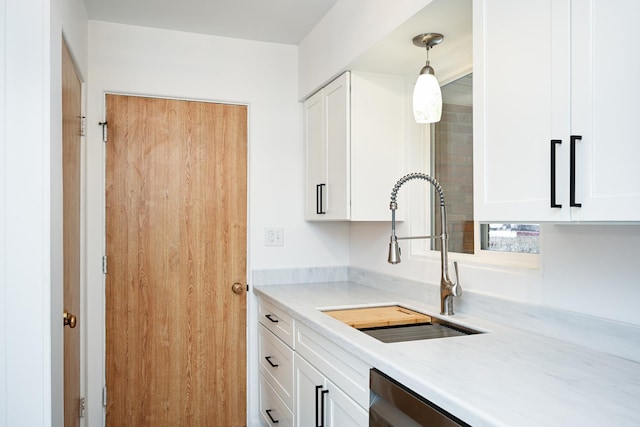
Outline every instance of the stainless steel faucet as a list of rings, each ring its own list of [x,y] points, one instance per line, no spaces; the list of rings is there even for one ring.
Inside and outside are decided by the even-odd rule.
[[[450,279],[448,268],[448,240],[445,199],[443,190],[438,182],[430,176],[423,173],[411,173],[398,180],[391,193],[390,207],[392,215],[392,231],[390,240],[388,262],[392,264],[397,264],[401,262],[400,257],[401,253],[398,240],[419,239],[426,239],[441,238],[441,271],[440,292],[441,314],[446,315],[453,315],[453,296],[461,296],[462,290],[459,283],[457,262],[453,262],[455,273],[455,282]],[[396,237],[395,214],[397,207],[396,197],[401,185],[413,179],[422,179],[427,181],[434,186],[439,195],[441,215],[441,235],[424,236]]]

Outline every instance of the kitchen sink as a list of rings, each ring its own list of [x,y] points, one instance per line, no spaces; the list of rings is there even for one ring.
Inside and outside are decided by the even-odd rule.
[[[470,335],[483,333],[477,330],[438,318],[397,305],[391,305],[351,308],[332,310],[327,310],[323,312],[374,338],[386,343],[422,340]]]
[[[357,328],[362,332],[386,343],[390,343],[451,337],[470,335],[482,332],[433,318],[431,322],[416,324],[368,328]]]

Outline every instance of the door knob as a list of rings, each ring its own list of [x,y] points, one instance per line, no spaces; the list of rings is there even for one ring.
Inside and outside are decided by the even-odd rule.
[[[69,310],[64,310],[63,317],[63,324],[64,326],[68,326],[72,329],[76,327],[77,321],[76,315],[71,314],[67,311]]]
[[[242,294],[243,290],[246,287],[240,283],[237,282],[233,284],[231,288],[234,293],[237,294]]]

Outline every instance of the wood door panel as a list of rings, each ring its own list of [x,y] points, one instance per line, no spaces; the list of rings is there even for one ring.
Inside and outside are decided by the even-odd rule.
[[[246,421],[246,339],[245,334],[246,296],[231,293],[233,282],[245,283],[246,277],[246,107],[199,102],[107,95],[108,144],[107,148],[106,204],[108,269],[106,295],[108,425],[164,426],[187,425],[208,425],[244,426]]]
[[[76,328],[64,327],[64,427],[79,427],[80,415],[79,401],[80,395],[80,209],[81,187],[80,183],[81,169],[81,84],[67,46],[63,39],[62,44],[62,87],[63,185],[63,308],[78,318]],[[60,313],[60,321],[62,324],[62,313]]]

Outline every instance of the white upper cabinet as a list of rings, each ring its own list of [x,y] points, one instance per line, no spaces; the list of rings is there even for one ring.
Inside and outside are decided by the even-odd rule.
[[[349,175],[350,143],[350,95],[350,73],[344,73],[304,102],[305,158],[305,220],[347,220],[350,216],[350,179]]]
[[[401,76],[368,73],[346,72],[304,102],[305,160],[305,220],[390,221],[389,194],[400,174],[403,155],[403,121],[404,113],[403,80]]]
[[[637,80],[640,70],[640,60],[628,49],[631,40],[640,40],[640,27],[634,22],[640,10],[640,2],[633,0],[479,0],[474,3],[474,190],[475,218],[480,221],[510,222],[575,221],[640,221],[640,211],[640,145],[635,142],[640,135],[639,107],[640,87]]]

